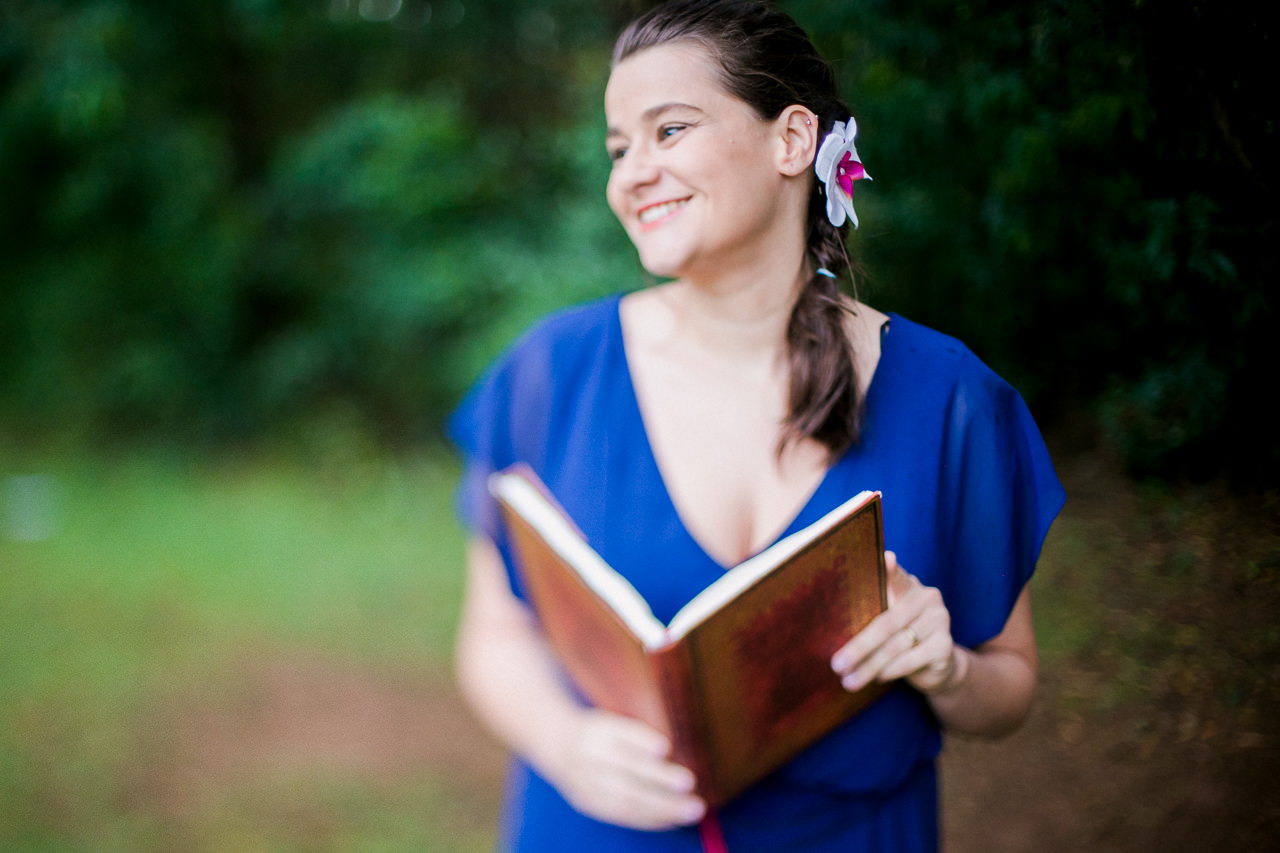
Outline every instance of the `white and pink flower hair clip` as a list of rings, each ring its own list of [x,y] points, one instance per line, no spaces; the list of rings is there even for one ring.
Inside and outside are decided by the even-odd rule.
[[[835,227],[841,226],[848,217],[855,229],[859,226],[852,202],[853,182],[862,179],[871,180],[860,159],[855,146],[857,127],[855,119],[851,116],[847,122],[835,122],[831,131],[823,141],[814,162],[814,169],[825,190],[827,217]]]

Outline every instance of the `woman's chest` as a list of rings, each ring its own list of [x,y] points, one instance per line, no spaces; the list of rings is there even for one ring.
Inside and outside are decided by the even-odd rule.
[[[672,505],[687,531],[714,560],[730,567],[772,543],[795,516],[823,478],[827,465],[827,450],[813,442],[793,443],[784,448],[779,447],[786,407],[786,382],[774,376],[653,369],[632,363],[637,405],[650,455]]]

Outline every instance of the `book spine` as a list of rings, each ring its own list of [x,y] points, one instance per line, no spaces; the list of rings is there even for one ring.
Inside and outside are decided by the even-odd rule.
[[[669,725],[668,734],[672,743],[671,760],[691,770],[697,781],[696,791],[710,806],[721,803],[716,771],[708,745],[709,728],[704,705],[696,689],[695,668],[690,644],[681,641],[650,653],[655,680],[662,696]]]

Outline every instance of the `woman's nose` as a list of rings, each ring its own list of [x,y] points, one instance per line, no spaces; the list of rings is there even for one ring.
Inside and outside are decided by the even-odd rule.
[[[620,185],[625,189],[633,189],[652,183],[657,180],[660,171],[656,158],[642,147],[638,146],[628,150],[616,165]]]

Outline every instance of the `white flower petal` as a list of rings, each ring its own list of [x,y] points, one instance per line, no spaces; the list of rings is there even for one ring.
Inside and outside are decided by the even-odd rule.
[[[861,159],[854,144],[858,126],[855,120],[851,115],[847,122],[835,122],[830,133],[825,137],[814,160],[814,170],[825,189],[827,214],[834,227],[840,227],[847,217],[857,229],[858,221],[851,199],[840,186],[838,178],[839,166],[847,153],[861,165]],[[863,167],[864,178],[870,180]]]
[[[837,191],[833,193],[828,189],[826,207],[828,218],[832,225],[838,228],[845,222],[846,214],[844,207],[840,199],[844,194]]]
[[[836,134],[831,133],[823,142],[815,159],[814,169],[819,178],[825,183],[829,183],[844,153],[843,142]]]

